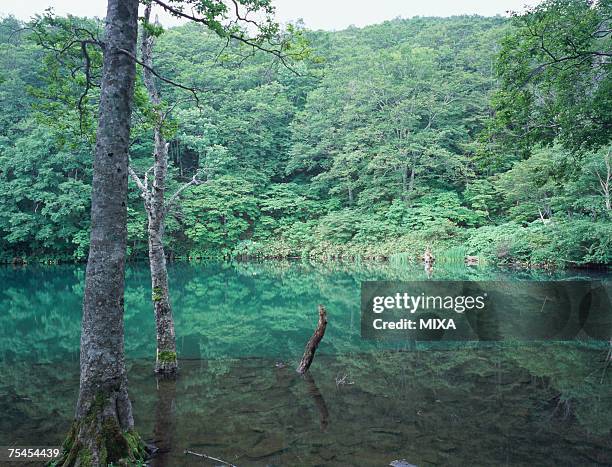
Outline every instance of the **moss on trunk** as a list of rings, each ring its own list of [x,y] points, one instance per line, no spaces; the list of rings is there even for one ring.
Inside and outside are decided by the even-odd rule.
[[[74,421],[67,437],[63,444],[63,453],[61,458],[52,465],[66,467],[74,467],[105,466],[109,464],[120,465],[133,465],[145,459],[147,455],[146,447],[138,433],[131,429],[123,431],[117,417],[116,400],[107,394],[99,393],[94,399],[85,417]]]
[[[168,351],[162,351],[158,353],[158,360],[161,362],[176,362],[177,358],[177,356],[176,352]]]
[[[172,351],[158,351],[156,364],[155,371],[159,374],[171,376],[176,374],[178,368],[177,361],[177,353]]]
[[[153,302],[158,302],[162,300],[164,298],[162,289],[160,288],[162,287],[154,287],[152,293],[152,298]]]

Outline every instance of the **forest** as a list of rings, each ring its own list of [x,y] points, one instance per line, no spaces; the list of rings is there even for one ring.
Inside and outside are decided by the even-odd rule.
[[[106,0],[105,19],[56,15],[51,8],[25,21],[9,16],[0,19],[0,253],[1,269],[0,370],[0,460],[41,455],[32,442],[55,446],[44,455],[50,466],[175,465],[397,465],[610,465],[612,325],[607,268],[612,259],[612,0],[547,0],[506,16],[415,17],[337,31],[310,30],[302,20],[279,24],[273,0]],[[440,291],[439,280],[453,279],[450,290],[463,304],[483,292],[483,310],[454,310],[467,318],[457,332],[424,325],[414,334],[369,335],[367,316],[376,297],[392,297],[391,288],[414,292],[415,282]],[[447,321],[443,309],[422,309],[426,323]],[[163,28],[157,13],[180,19],[179,26]],[[483,280],[500,289],[489,296],[476,282]],[[526,281],[548,282],[538,294]]]
[[[474,255],[493,264],[561,267],[609,264],[612,260],[612,79],[611,2],[549,1],[511,18],[470,16],[398,19],[376,25],[333,32],[308,30],[299,22],[285,26],[296,54],[288,61],[224,38],[199,23],[167,28],[146,24],[155,38],[152,53],[161,97],[155,105],[148,100],[143,69],[138,68],[129,158],[134,175],[143,182],[151,164],[156,113],[165,112],[161,133],[168,144],[167,198],[178,190],[165,219],[165,248],[168,258],[387,258],[399,255],[414,259],[430,248],[438,258]],[[0,23],[0,251],[1,261],[85,261],[89,248],[91,183],[102,54],[87,44],[88,68],[84,69],[79,37],[102,34],[103,20],[56,16],[49,10],[27,23],[6,16]],[[128,208],[128,258],[147,258],[147,215],[136,179],[130,179]]]

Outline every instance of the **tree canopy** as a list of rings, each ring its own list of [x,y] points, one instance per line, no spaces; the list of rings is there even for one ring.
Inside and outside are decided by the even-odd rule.
[[[257,256],[378,257],[399,253],[420,254],[428,245],[441,253],[457,246],[495,262],[563,265],[610,262],[612,256],[610,143],[611,87],[610,1],[549,0],[509,19],[472,16],[399,19],[376,25],[334,32],[310,31],[295,23],[286,31],[304,60],[292,61],[288,69],[278,57],[216,32],[200,22],[158,31],[153,53],[158,74],[199,92],[197,103],[190,92],[158,79],[164,106],[173,108],[165,136],[169,143],[169,194],[199,173],[206,183],[181,193],[179,203],[167,219],[168,255],[175,257]],[[82,67],[72,80],[69,67],[54,67],[38,36],[14,19],[4,18],[0,28],[0,96],[4,111],[0,121],[0,243],[5,261],[17,256],[62,260],[83,259],[87,251],[91,167],[88,134],[95,125],[87,115],[98,105],[95,87],[82,102],[86,112],[79,115],[76,105],[84,89]],[[131,160],[138,173],[145,173],[152,150],[152,131],[141,77],[138,77]],[[134,185],[128,203],[128,252],[133,257],[144,257],[147,249],[145,214]],[[93,19],[55,18],[64,28],[87,23],[89,31],[98,27]],[[91,48],[92,74],[99,60]]]

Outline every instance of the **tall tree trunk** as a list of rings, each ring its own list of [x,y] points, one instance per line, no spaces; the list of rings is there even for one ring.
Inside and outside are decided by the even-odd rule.
[[[415,170],[414,163],[411,167],[410,176],[410,180],[408,186],[408,196],[411,196],[414,189],[415,177]]]
[[[152,191],[151,201],[148,212],[149,257],[152,286],[152,296],[156,325],[156,334],[157,346],[155,372],[173,375],[177,370],[177,359],[174,324],[172,311],[169,297],[168,278],[165,254],[163,244],[165,209],[164,201],[165,181],[167,169],[167,146],[156,129],[155,178]]]
[[[155,372],[172,375],[177,372],[177,359],[174,324],[169,295],[166,261],[163,243],[164,227],[166,211],[165,198],[165,184],[168,167],[168,151],[169,145],[164,138],[163,133],[164,115],[163,110],[159,109],[160,97],[155,82],[155,77],[149,68],[153,66],[152,51],[155,38],[145,27],[143,31],[142,52],[143,63],[148,67],[143,69],[143,78],[152,103],[157,108],[156,113],[157,120],[154,130],[155,145],[154,162],[154,179],[148,202],[145,197],[145,206],[148,216],[149,259],[152,284],[152,296],[156,325],[157,348]],[[149,22],[151,7],[149,3],[145,9],[144,21]]]
[[[406,165],[405,164],[402,170],[402,188],[401,199],[405,201],[407,197],[406,196],[408,185],[408,166]]]
[[[414,189],[415,177],[415,157],[411,157],[411,165],[405,164],[402,169],[402,193],[401,197],[403,201],[408,201],[411,197]]]
[[[135,76],[135,62],[120,49],[134,53],[136,48],[137,30],[138,0],[108,0],[105,34],[105,44],[97,136],[93,167],[91,218],[91,240],[86,275],[83,309],[80,362],[80,390],[73,427],[64,445],[66,451],[61,465],[104,465],[124,459],[133,461],[144,456],[143,443],[133,429],[134,423],[127,388],[127,379],[124,361],[124,274],[127,233],[126,224],[127,177],[131,111]]]

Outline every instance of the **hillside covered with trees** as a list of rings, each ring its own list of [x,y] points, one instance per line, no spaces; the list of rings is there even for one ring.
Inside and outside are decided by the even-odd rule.
[[[478,255],[492,262],[564,266],[612,263],[612,92],[610,24],[612,14],[609,2],[555,0],[514,18],[459,17],[398,19],[377,25],[334,32],[304,30],[299,23],[291,26],[309,50],[301,59],[284,64],[265,53],[252,53],[194,23],[159,32],[153,52],[157,73],[194,90],[198,95],[159,79],[164,105],[172,111],[163,130],[169,145],[169,191],[173,191],[195,177],[200,181],[182,192],[166,223],[166,253],[172,257],[388,257],[402,252],[414,258],[429,247],[438,255]],[[101,31],[101,23],[94,19],[42,17],[28,26],[9,16],[0,22],[0,249],[5,262],[14,258],[83,260],[88,253],[91,176],[98,88],[88,89],[80,52],[58,59],[43,35],[82,30]],[[132,169],[143,177],[150,165],[153,142],[150,106],[139,70],[130,156]],[[128,254],[133,258],[147,257],[147,218],[137,186],[131,180],[128,209]],[[92,83],[101,66],[101,55],[90,51]]]

